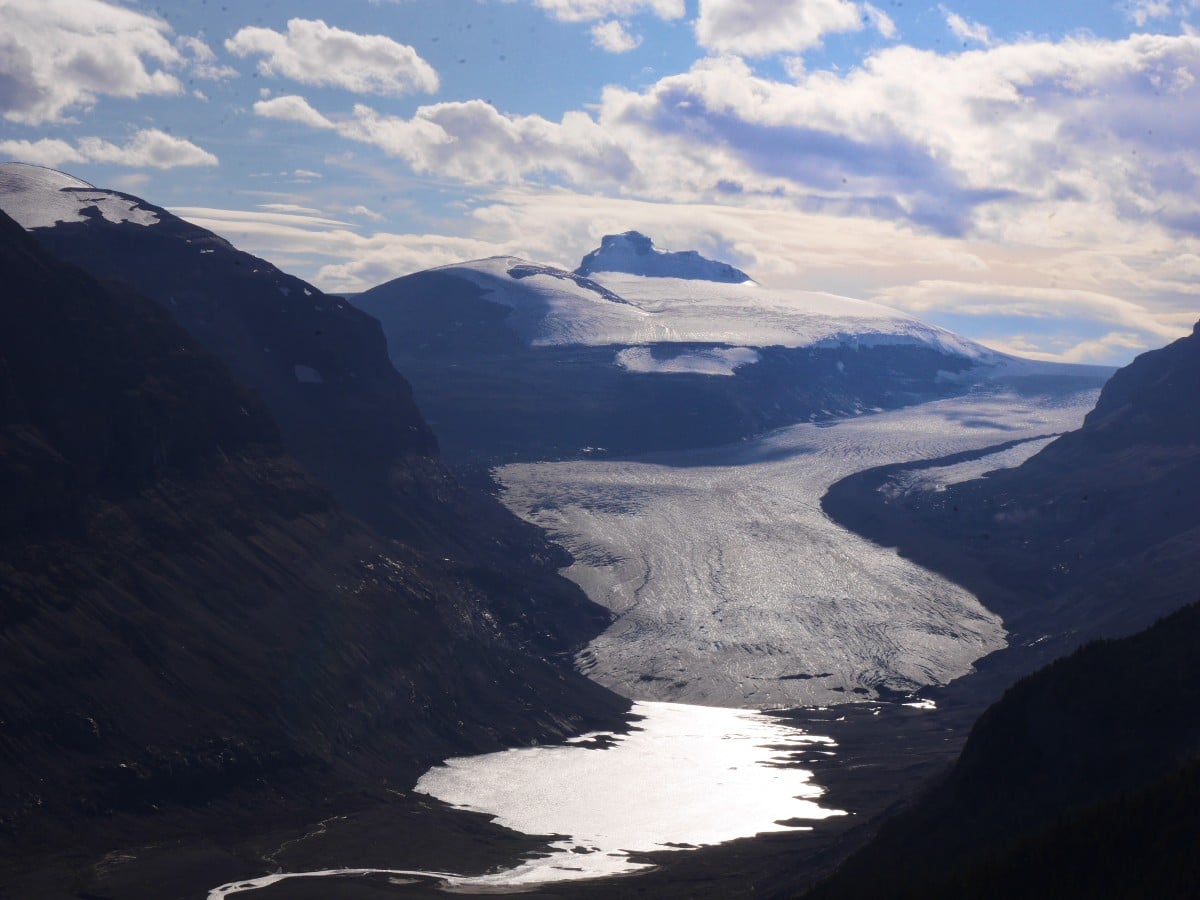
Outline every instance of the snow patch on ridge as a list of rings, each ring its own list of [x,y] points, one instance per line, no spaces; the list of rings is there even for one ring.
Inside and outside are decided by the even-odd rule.
[[[117,192],[97,188],[84,181],[57,170],[25,163],[2,163],[0,167],[0,208],[27,230],[52,227],[61,223],[85,222],[97,216],[115,224],[127,222],[143,226],[159,223],[157,214],[141,205],[141,200]]]
[[[632,372],[663,374],[696,374],[722,376],[733,376],[738,368],[759,362],[760,357],[757,351],[746,347],[718,348],[685,352],[669,358],[656,358],[652,350],[646,347],[635,347],[620,351],[616,358],[617,364]]]

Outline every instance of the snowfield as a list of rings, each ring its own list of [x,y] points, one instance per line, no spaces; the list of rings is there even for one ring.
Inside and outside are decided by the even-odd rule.
[[[590,677],[630,698],[752,708],[823,705],[859,699],[881,685],[903,690],[944,683],[968,673],[977,659],[1004,646],[1003,623],[966,590],[838,526],[822,513],[820,499],[841,478],[877,465],[932,458],[1075,429],[1095,402],[1095,390],[1057,401],[1008,395],[977,395],[820,425],[798,425],[744,445],[633,461],[586,461],[508,465],[497,470],[506,505],[566,547],[577,561],[564,573],[617,616],[613,625],[578,656],[577,665]],[[1019,451],[980,464],[984,470],[1021,461]]]
[[[751,281],[735,284],[680,278],[654,277],[601,272],[587,278],[511,257],[496,257],[432,270],[465,279],[484,291],[486,299],[514,310],[506,324],[531,345],[637,346],[658,343],[696,343],[748,348],[774,346],[791,348],[840,345],[919,344],[981,362],[999,362],[1001,356],[969,340],[881,305],[826,293],[767,289]]]
[[[117,192],[97,188],[86,182],[53,169],[22,163],[2,163],[0,167],[0,207],[25,229],[46,228],[61,223],[84,222],[88,220],[85,210],[93,207],[103,219],[116,224],[126,222],[146,226],[158,223],[160,218],[152,211],[144,208],[136,201]]]

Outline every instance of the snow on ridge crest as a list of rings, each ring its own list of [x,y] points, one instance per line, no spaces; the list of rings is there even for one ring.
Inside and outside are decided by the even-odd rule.
[[[927,345],[942,352],[984,362],[998,361],[1000,356],[971,341],[886,306],[827,293],[765,288],[752,281],[736,283],[603,272],[586,277],[514,257],[496,257],[440,267],[436,271],[463,278],[484,291],[486,299],[514,310],[505,323],[533,346],[585,345],[633,347],[666,343],[706,344],[741,347],[877,346],[883,344]],[[625,356],[620,364],[651,365],[645,356]]]
[[[121,193],[96,187],[87,182],[55,169],[21,162],[0,163],[0,208],[25,229],[50,228],[62,223],[86,222],[97,216],[113,224],[130,223],[147,226],[159,223],[158,215],[144,206],[142,201]]]

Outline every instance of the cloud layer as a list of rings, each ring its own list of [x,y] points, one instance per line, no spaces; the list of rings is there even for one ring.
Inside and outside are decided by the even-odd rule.
[[[0,0],[0,110],[6,120],[29,125],[62,121],[73,112],[89,108],[99,96],[131,98],[147,94],[168,95],[182,92],[182,84],[167,69],[182,62],[181,54],[168,38],[171,29],[163,22],[143,13],[93,0]]]
[[[781,53],[798,53],[820,44],[826,34],[860,30],[863,26],[863,15],[858,6],[848,0],[700,0],[698,17],[694,26],[698,43],[705,48],[719,52],[755,57]]]
[[[70,164],[91,163],[103,163],[127,167],[167,169],[186,167],[205,167],[218,165],[218,157],[191,142],[156,129],[145,129],[137,132],[128,142],[121,146],[96,137],[83,137],[73,144],[60,139],[20,140],[0,140],[0,156],[57,168]]]
[[[1200,119],[1187,113],[1200,107],[1200,38],[1139,35],[1123,41],[1025,42],[946,56],[905,46],[888,47],[847,73],[803,72],[791,83],[762,77],[737,56],[712,57],[639,91],[610,87],[594,113],[570,112],[557,122],[535,115],[507,115],[480,100],[423,105],[412,117],[388,115],[361,104],[344,114],[319,112],[301,97],[280,97],[254,106],[259,115],[323,127],[407,161],[414,171],[479,184],[564,185],[662,201],[788,204],[802,211],[889,218],[950,235],[985,233],[1004,239],[1052,239],[1063,229],[1036,224],[1039,204],[1053,204],[1073,227],[1091,227],[1071,212],[1086,206],[1087,216],[1126,221],[1151,218],[1180,231],[1200,234]]]
[[[670,20],[682,17],[685,12],[684,0],[533,0],[534,4],[551,14],[555,19],[565,22],[584,22],[617,17],[625,17],[642,12],[651,12],[664,19]]]
[[[293,18],[287,24],[286,34],[262,27],[244,27],[225,43],[225,49],[240,57],[259,56],[258,70],[261,75],[283,77],[302,84],[337,87],[354,93],[398,96],[415,92],[433,93],[439,88],[439,78],[433,67],[412,48],[382,35],[364,35],[329,26],[324,21]]]

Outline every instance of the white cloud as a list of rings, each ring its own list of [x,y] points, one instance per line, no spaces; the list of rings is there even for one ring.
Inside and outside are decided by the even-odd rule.
[[[296,95],[285,95],[266,100],[256,101],[253,106],[254,113],[262,117],[301,123],[316,128],[335,128],[334,124],[310,105],[303,97]]]
[[[410,117],[388,116],[362,104],[343,116],[321,113],[296,96],[256,103],[257,113],[328,129],[407,161],[414,172],[476,184],[557,184],[654,200],[776,206],[835,215],[867,215],[903,221],[952,235],[974,233],[1009,242],[1044,245],[1100,238],[1124,222],[1154,221],[1187,234],[1200,235],[1200,120],[1190,114],[1200,98],[1193,71],[1200,70],[1200,38],[1138,35],[1122,41],[1028,42],[945,56],[901,45],[885,48],[846,73],[793,69],[794,83],[765,79],[736,57],[712,57],[639,91],[610,86],[593,114],[572,111],[556,122],[542,117],[505,115],[481,100],[422,106]]]
[[[1003,284],[984,281],[973,282],[932,279],[890,288],[878,292],[871,299],[879,303],[919,314],[935,311],[951,311],[957,315],[985,317],[1009,317],[1038,320],[1078,318],[1151,333],[1162,339],[1169,339],[1177,335],[1178,329],[1157,319],[1144,305],[1102,292],[1033,285]]]
[[[384,220],[384,216],[372,210],[365,206],[360,204],[352,207],[346,211],[350,214],[363,217],[376,222]]]
[[[317,209],[296,204],[288,203],[265,203],[258,204],[258,208],[273,213],[297,214],[300,215],[322,217],[323,215],[321,211]]]
[[[1126,5],[1124,11],[1127,17],[1133,21],[1138,27],[1144,27],[1149,21],[1171,17],[1176,11],[1174,4],[1168,0],[1131,0]]]
[[[311,280],[325,291],[360,291],[409,272],[464,260],[519,251],[516,245],[498,244],[478,239],[437,234],[425,235],[380,233],[361,235],[346,223],[317,216],[270,211],[248,211],[191,207],[170,209],[174,214],[225,237],[240,248],[264,257]]]
[[[640,46],[643,39],[639,36],[631,35],[620,21],[613,20],[595,24],[591,30],[594,45],[599,47],[607,52],[617,54],[628,52]]]
[[[183,92],[179,80],[165,69],[183,63],[183,57],[167,37],[171,30],[164,21],[136,11],[97,0],[0,0],[0,110],[6,120],[30,125],[67,120],[72,112],[90,108],[100,96],[131,98],[143,95],[171,95]]]
[[[626,18],[636,13],[648,11],[665,20],[672,20],[682,17],[685,12],[684,0],[533,0],[534,4],[549,13],[559,21],[570,22],[595,21],[612,17]]]
[[[750,56],[765,56],[777,53],[797,53],[820,44],[825,34],[862,30],[863,15],[858,6],[848,0],[700,0],[699,15],[695,23],[697,42],[708,50]]]
[[[201,39],[191,36],[182,36],[177,38],[175,44],[188,59],[189,70],[196,77],[207,80],[223,80],[237,76],[237,71],[229,66],[219,64],[216,56],[212,49]]]
[[[335,86],[352,92],[395,96],[418,92],[432,93],[438,89],[439,81],[436,71],[412,47],[401,44],[383,35],[363,35],[329,26],[322,20],[289,19],[286,34],[262,27],[244,27],[225,43],[226,50],[241,57],[261,56],[257,69],[262,75],[283,77],[304,84],[319,86]]]
[[[897,38],[899,34],[898,29],[893,20],[882,10],[869,3],[862,3],[863,15],[884,38],[891,39]]]
[[[979,342],[999,351],[1042,361],[1071,363],[1108,364],[1119,365],[1131,355],[1129,351],[1143,351],[1153,346],[1134,333],[1111,332],[1098,339],[1086,339],[1080,340],[1024,334],[1002,337],[982,338]]]
[[[41,139],[36,141],[20,140],[0,140],[0,157],[8,159],[56,168],[60,168],[69,163],[86,162],[85,158],[76,147],[65,141],[58,139]]]
[[[987,46],[993,44],[993,39],[989,29],[983,24],[966,20],[960,15],[943,6],[938,6],[946,19],[947,26],[956,37],[965,43],[974,42]]]
[[[169,169],[183,167],[214,166],[218,164],[217,157],[191,142],[156,129],[140,130],[123,146],[95,137],[83,137],[73,145],[58,139],[43,139],[35,142],[12,140],[0,141],[0,155],[57,168],[69,163],[104,163],[134,168],[149,168]]]
[[[365,105],[355,105],[352,115],[333,120],[313,109],[302,97],[283,97],[255,103],[255,111],[260,115],[305,123],[320,128],[335,128],[343,137],[379,148],[388,155],[406,160],[415,172],[453,178],[469,184],[518,183],[529,177],[563,177],[572,183],[615,184],[630,174],[629,158],[592,118],[582,112],[569,112],[557,123],[539,116],[506,116],[482,100],[421,106],[411,118],[384,115]]]

